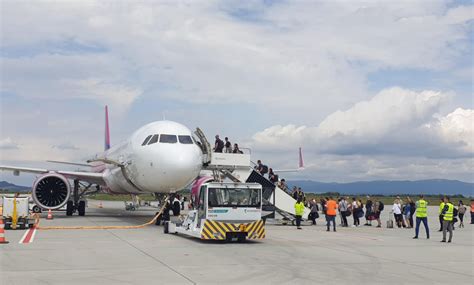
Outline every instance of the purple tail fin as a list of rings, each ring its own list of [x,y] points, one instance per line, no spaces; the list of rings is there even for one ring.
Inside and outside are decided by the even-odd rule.
[[[108,107],[106,104],[105,109],[105,139],[104,144],[105,142],[104,149],[107,150],[110,148],[110,133],[109,126],[108,111]]]
[[[303,158],[302,149],[300,146],[299,151],[299,168],[304,168],[304,163]]]

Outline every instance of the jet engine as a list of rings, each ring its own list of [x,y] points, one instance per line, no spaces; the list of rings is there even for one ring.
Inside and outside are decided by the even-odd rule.
[[[32,189],[32,197],[35,203],[39,206],[44,209],[56,209],[60,208],[66,204],[69,199],[71,191],[70,185],[66,177],[56,173],[48,173],[38,178],[35,182]]]

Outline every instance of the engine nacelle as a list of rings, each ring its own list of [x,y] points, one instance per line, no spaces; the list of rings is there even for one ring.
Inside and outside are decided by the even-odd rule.
[[[35,203],[39,206],[44,209],[56,209],[60,208],[66,204],[69,199],[71,191],[70,185],[66,177],[56,173],[48,173],[38,178],[35,182],[32,189],[32,197]]]

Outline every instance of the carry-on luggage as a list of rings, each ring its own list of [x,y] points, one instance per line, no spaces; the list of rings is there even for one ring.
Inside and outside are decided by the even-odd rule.
[[[394,228],[394,222],[392,218],[392,215],[393,214],[389,213],[389,220],[387,222],[387,228]]]

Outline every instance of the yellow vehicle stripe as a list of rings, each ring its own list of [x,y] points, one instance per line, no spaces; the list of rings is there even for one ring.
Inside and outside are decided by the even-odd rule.
[[[249,229],[247,230],[248,234],[248,236],[251,236],[255,230],[257,226],[258,222],[255,222],[250,224],[251,225]]]
[[[209,231],[207,227],[203,227],[202,233],[201,233],[204,238],[205,236],[205,239],[212,239],[213,237],[212,233]]]
[[[223,229],[227,232],[235,232],[235,228],[233,224],[221,223],[219,223]]]
[[[201,238],[208,240],[222,240],[226,239],[226,233],[231,232],[241,232],[241,226],[243,226],[244,230],[247,234],[247,238],[252,239],[261,239],[265,237],[265,229],[263,220],[261,220],[246,224],[239,224],[227,223],[209,220],[206,220],[204,223],[203,228],[201,232]],[[216,236],[217,232],[220,235]]]
[[[213,228],[213,232],[219,232],[223,237],[218,239],[222,239],[225,238],[226,234],[225,231],[222,230],[214,221],[208,220],[209,224],[209,226],[212,230]]]

